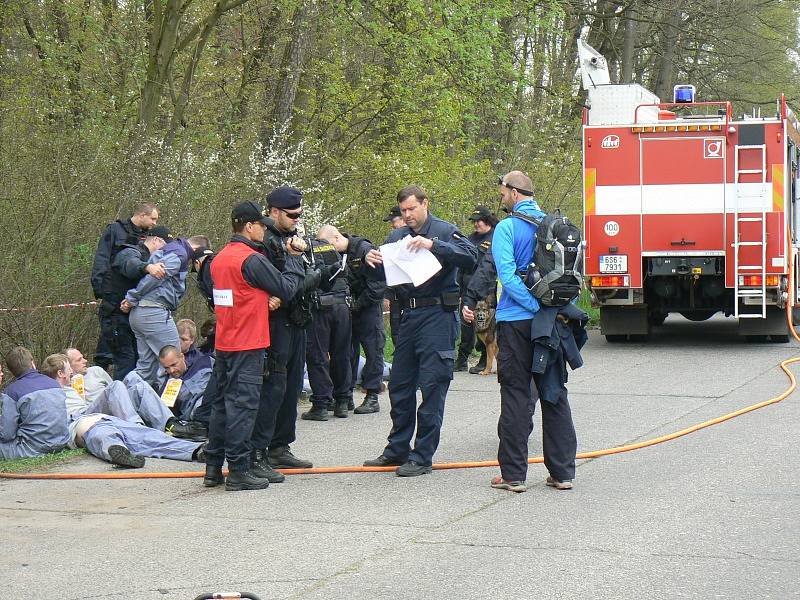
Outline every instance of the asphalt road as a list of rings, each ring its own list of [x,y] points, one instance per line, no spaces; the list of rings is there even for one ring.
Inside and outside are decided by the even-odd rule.
[[[800,395],[799,391],[781,403],[688,436],[644,450],[580,462],[574,491],[560,492],[544,486],[544,466],[530,465],[528,493],[516,494],[492,489],[487,485],[496,468],[442,471],[409,480],[386,474],[292,476],[265,491],[233,493],[203,488],[198,479],[64,482],[0,481],[0,577],[7,598],[191,599],[203,592],[245,590],[266,598],[340,599],[425,598],[702,598],[771,599],[800,598],[800,445]],[[777,363],[798,353],[798,345],[746,344],[738,340],[732,319],[693,324],[672,316],[647,344],[609,344],[595,331],[584,353],[587,365],[573,374],[569,385],[580,450],[594,450],[652,438],[772,397],[789,386]],[[458,373],[451,387],[437,462],[494,459],[499,395],[495,378]],[[389,429],[388,396],[383,394],[381,413],[319,423],[299,421],[295,454],[312,459],[316,466],[354,465],[379,454]],[[108,466],[89,456],[63,468],[69,471],[107,471]],[[197,466],[148,459],[148,470],[195,470]],[[542,453],[538,419],[529,449],[533,457]]]

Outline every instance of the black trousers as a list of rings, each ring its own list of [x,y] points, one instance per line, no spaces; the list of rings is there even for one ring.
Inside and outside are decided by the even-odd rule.
[[[354,388],[357,381],[358,365],[360,353],[359,347],[363,347],[365,352],[365,363],[362,373],[362,388],[368,392],[379,392],[383,381],[385,337],[382,306],[379,302],[372,306],[352,313],[352,384]]]
[[[484,344],[477,338],[472,324],[464,323],[462,319],[460,327],[460,340],[457,360],[467,360],[472,352],[473,348],[477,349],[481,354],[485,353],[486,349]]]
[[[268,373],[261,388],[259,408],[255,426],[251,440],[251,447],[256,449],[275,448],[289,446],[296,438],[297,401],[302,388],[306,341],[306,330],[290,324],[284,310],[270,314],[270,340],[271,344],[266,356]]]
[[[313,317],[307,340],[306,358],[309,380],[312,390],[311,402],[315,405],[326,407],[330,400],[344,401],[352,398],[351,337],[351,319],[349,307],[343,303],[313,311]]]
[[[500,464],[502,477],[508,481],[526,481],[528,461],[528,440],[533,429],[533,418],[536,402],[539,398],[532,372],[533,345],[531,339],[531,319],[519,321],[497,323],[499,351],[497,357],[501,399],[501,412],[498,424],[498,460]],[[566,391],[555,405],[546,401],[541,401],[544,462],[551,476],[560,481],[571,480],[575,478],[575,459],[577,441]]]
[[[264,348],[235,352],[217,351],[214,369],[217,383],[217,392],[212,394],[213,400],[206,459],[208,465],[221,467],[227,457],[229,471],[246,471],[250,465],[250,441],[255,423],[263,380],[264,358]]]
[[[101,334],[105,346],[111,353],[112,361],[114,365],[114,379],[120,381],[129,373],[135,369],[138,356],[136,338],[130,326],[128,315],[117,310],[110,310],[108,305],[105,301],[100,307],[100,318]]]

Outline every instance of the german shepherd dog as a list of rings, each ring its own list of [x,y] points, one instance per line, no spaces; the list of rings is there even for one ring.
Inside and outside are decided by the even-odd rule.
[[[498,350],[498,345],[496,335],[496,321],[495,316],[496,308],[495,295],[491,294],[477,303],[474,312],[475,316],[473,326],[475,332],[477,336],[485,346],[487,355],[486,367],[479,373],[482,375],[489,375],[493,372],[493,368]]]

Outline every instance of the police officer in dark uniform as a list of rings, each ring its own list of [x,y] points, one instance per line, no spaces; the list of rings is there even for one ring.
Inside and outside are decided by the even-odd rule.
[[[211,276],[211,267],[215,254],[209,247],[200,251],[193,259],[193,267],[197,274],[197,285],[201,294],[206,301],[210,311],[214,313],[213,284]],[[212,395],[214,390],[218,389],[215,375],[212,370],[203,400],[193,413],[193,418],[207,428],[210,422],[213,399]],[[209,353],[214,351],[214,329],[212,328],[204,345],[206,346]]]
[[[310,295],[319,283],[321,275],[318,270],[311,268],[305,254],[301,257],[304,264],[304,282],[289,302],[285,303],[272,297],[269,318],[271,345],[267,352],[267,374],[261,392],[261,405],[251,440],[251,462],[274,483],[282,481],[283,475],[273,470],[283,468],[312,468],[312,462],[296,457],[289,446],[296,440],[297,403],[302,387],[306,348],[306,329],[311,321]],[[302,216],[302,192],[296,188],[285,186],[272,190],[266,197],[268,214],[267,229],[262,250],[270,262],[280,271],[284,270],[289,257],[288,245],[293,238],[297,241],[297,224]]]
[[[498,223],[498,218],[485,206],[477,205],[468,219],[474,223],[474,232],[469,236],[469,240],[478,248],[478,265],[480,265],[485,255],[490,249],[495,225]],[[467,323],[461,320],[461,339],[458,351],[455,368],[456,371],[467,371],[468,358],[476,344],[475,333],[471,323]],[[459,270],[459,284],[463,304],[470,281],[475,271]],[[477,339],[477,349],[481,352],[481,356],[477,364],[468,370],[472,374],[477,374],[485,368],[487,359],[486,350],[481,341]]]
[[[364,262],[367,253],[375,247],[368,240],[359,236],[340,234],[346,241],[347,269],[348,282],[352,296],[351,316],[352,320],[352,386],[356,385],[361,346],[365,350],[365,362],[362,372],[361,388],[366,392],[363,403],[354,410],[354,414],[367,414],[379,412],[378,396],[383,386],[385,333],[382,311],[382,303],[386,288],[385,281],[375,277],[374,270]]]
[[[98,362],[107,368],[109,361],[115,365],[115,379],[120,380],[135,367],[137,356],[135,337],[128,324],[127,315],[119,311],[118,288],[124,283],[119,280],[112,281],[112,263],[117,254],[125,248],[136,248],[144,240],[146,232],[157,224],[160,213],[153,203],[143,202],[136,207],[131,218],[124,220],[120,219],[108,225],[99,241],[95,254],[91,275],[91,283],[95,297],[99,302],[100,337],[96,353],[101,357]],[[103,357],[106,352],[110,352],[110,357]],[[127,289],[121,291],[123,299]]]
[[[430,279],[417,287],[407,284],[392,287],[402,312],[389,386],[392,426],[385,449],[377,459],[366,461],[365,466],[399,466],[397,476],[417,476],[431,472],[432,458],[438,445],[446,395],[453,373],[455,354],[454,348],[458,326],[459,291],[456,277],[458,269],[474,269],[477,258],[477,248],[453,225],[429,214],[427,193],[418,185],[404,187],[397,195],[406,226],[390,234],[388,242],[396,242],[410,235],[407,248],[412,251],[429,250],[438,260],[443,268]],[[379,250],[371,250],[365,261],[381,273],[383,258]],[[422,402],[417,411],[416,390],[421,389]],[[416,426],[416,437],[413,451],[409,445]]]
[[[250,441],[259,407],[264,374],[265,351],[270,345],[267,304],[272,294],[286,300],[291,298],[302,283],[304,271],[298,259],[287,259],[282,274],[263,255],[260,250],[266,228],[266,217],[255,202],[243,202],[232,210],[233,237],[214,259],[211,269],[217,326],[215,371],[220,392],[214,395],[206,458],[205,486],[212,487],[225,482],[227,491],[235,491],[267,488],[269,480],[250,469]],[[227,458],[230,473],[226,483],[222,471],[223,461]],[[290,254],[299,255],[291,241],[286,249]]]
[[[321,228],[316,239],[311,241],[314,263],[321,265],[325,271],[319,288],[315,294],[312,313],[313,317],[306,348],[306,363],[312,392],[311,396],[312,408],[300,416],[305,420],[328,421],[328,406],[332,404],[335,417],[346,418],[350,407],[353,403],[352,389],[351,344],[351,319],[350,308],[352,300],[343,255],[348,243],[335,227],[327,225]]]

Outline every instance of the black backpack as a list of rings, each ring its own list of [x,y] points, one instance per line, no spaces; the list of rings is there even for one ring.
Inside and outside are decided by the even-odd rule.
[[[540,218],[517,212],[510,214],[537,226],[533,261],[529,266],[523,280],[530,293],[546,306],[564,306],[579,296],[582,284],[583,255],[581,231],[566,217],[561,215],[560,210]]]

